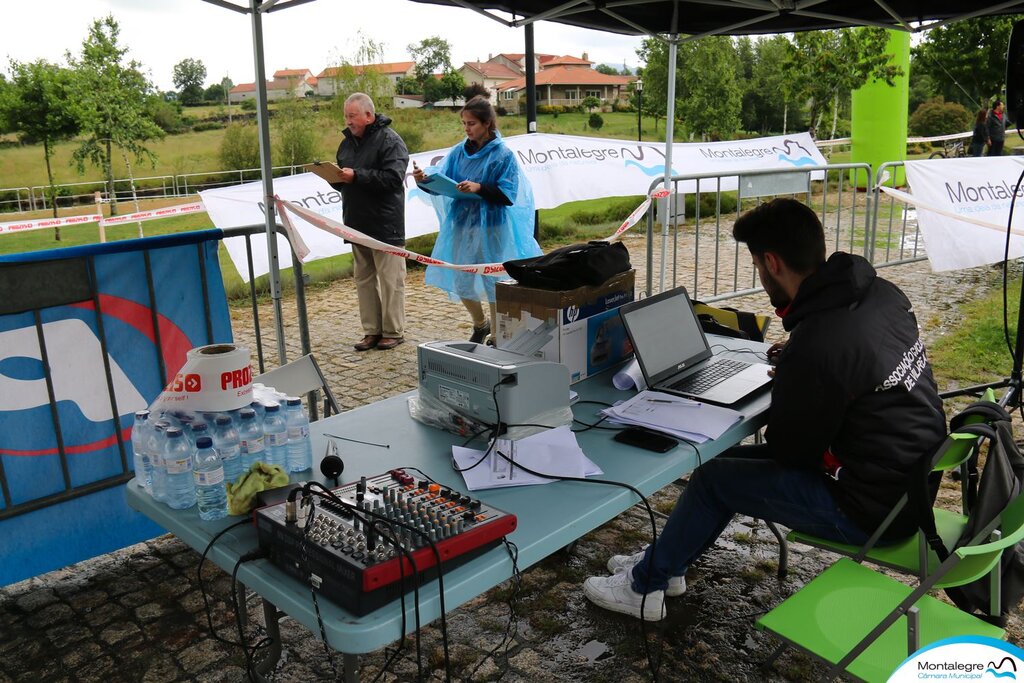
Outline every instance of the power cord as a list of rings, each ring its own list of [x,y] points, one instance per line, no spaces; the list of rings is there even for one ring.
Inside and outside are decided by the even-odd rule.
[[[487,653],[473,669],[462,678],[465,683],[470,683],[472,678],[485,662],[492,657],[503,647],[505,648],[504,657],[507,663],[508,653],[508,648],[518,630],[518,615],[515,607],[522,590],[522,574],[518,566],[518,546],[506,538],[502,540],[512,563],[512,588],[506,603],[509,608],[509,617],[501,641]],[[509,669],[506,665],[505,670]]]
[[[260,647],[259,643],[251,648],[247,644],[244,632],[237,596],[237,573],[243,563],[267,557],[266,550],[258,549],[239,557],[233,568],[231,588],[232,599],[235,610],[236,622],[240,643],[246,658],[246,671],[250,681],[257,683],[257,678],[253,666],[253,654]]]

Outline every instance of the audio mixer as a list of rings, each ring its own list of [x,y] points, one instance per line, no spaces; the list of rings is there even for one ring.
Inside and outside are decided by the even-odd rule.
[[[272,562],[300,581],[312,581],[318,592],[356,615],[364,615],[414,588],[414,572],[411,556],[420,584],[437,577],[437,559],[430,542],[437,548],[445,572],[495,547],[516,528],[516,516],[489,506],[478,499],[433,482],[415,478],[400,469],[331,489],[344,505],[322,496],[314,496],[313,519],[308,521],[309,507],[299,506],[295,521],[287,521],[285,502],[256,509],[254,515],[260,546],[267,551]]]

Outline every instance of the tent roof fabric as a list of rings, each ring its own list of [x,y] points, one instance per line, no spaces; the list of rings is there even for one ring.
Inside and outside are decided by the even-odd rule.
[[[545,0],[412,0],[421,3],[501,11],[513,16],[511,22],[498,15],[491,15],[513,26],[519,26],[538,20],[552,21],[586,28],[631,35],[676,34],[696,35],[711,34],[744,35],[841,28],[850,26],[879,25],[910,30],[912,22],[950,20],[988,14],[1012,14],[1024,11],[1024,2],[991,1],[970,3],[958,0],[791,0],[625,0],[610,2],[599,0],[583,0],[554,4]]]

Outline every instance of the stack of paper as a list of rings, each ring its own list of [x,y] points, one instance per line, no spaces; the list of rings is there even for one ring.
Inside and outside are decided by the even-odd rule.
[[[632,398],[602,411],[612,423],[640,426],[681,438],[694,443],[700,443],[717,438],[743,418],[737,411],[655,391],[642,391]]]
[[[452,447],[453,458],[458,469],[472,468],[462,472],[468,490],[473,491],[483,489],[551,483],[556,480],[527,473],[519,464],[536,472],[556,477],[581,477],[603,474],[602,470],[584,454],[569,426],[561,426],[515,441],[499,439],[481,463],[481,459],[487,451],[475,450],[456,446]]]

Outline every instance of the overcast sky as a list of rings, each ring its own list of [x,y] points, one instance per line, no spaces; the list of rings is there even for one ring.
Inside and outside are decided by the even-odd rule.
[[[78,55],[92,21],[111,13],[121,26],[120,44],[129,48],[129,57],[141,62],[159,89],[173,90],[173,66],[185,58],[200,59],[207,68],[207,86],[228,75],[235,84],[254,81],[252,33],[249,16],[197,0],[6,0],[0,30],[0,55],[5,73],[10,58],[24,63],[43,58],[63,64],[66,50]],[[512,29],[470,10],[426,5],[406,0],[319,0],[268,14],[263,17],[265,66],[268,77],[278,68],[308,68],[315,74],[345,58],[351,61],[359,44],[359,32],[384,45],[386,61],[410,61],[407,45],[438,34],[451,43],[453,64],[457,67],[466,61],[487,60],[490,53],[524,52],[524,29]],[[539,22],[535,29],[535,50],[540,53],[581,56],[585,51],[592,62],[637,67],[640,38],[568,27],[550,22]],[[247,0],[228,0],[236,4],[248,4]]]

